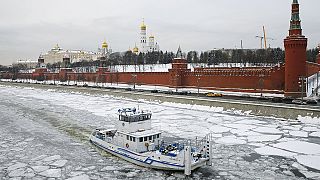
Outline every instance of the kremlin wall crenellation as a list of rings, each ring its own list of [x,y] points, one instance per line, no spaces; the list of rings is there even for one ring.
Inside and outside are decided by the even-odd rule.
[[[205,67],[194,68],[194,70],[188,69],[188,65],[182,54],[180,46],[175,59],[173,59],[171,68],[166,72],[115,72],[106,67],[100,66],[96,72],[90,73],[73,72],[71,68],[61,68],[59,72],[50,72],[41,65],[32,73],[20,73],[16,74],[6,73],[1,74],[2,78],[8,78],[26,79],[70,81],[88,81],[102,83],[112,83],[141,84],[164,86],[175,88],[198,88],[229,91],[282,93],[286,96],[295,97],[300,97],[302,92],[306,95],[306,87],[300,84],[303,81],[310,76],[316,74],[320,71],[320,54],[318,55],[316,63],[307,62],[306,52],[307,44],[307,38],[302,35],[301,21],[299,15],[299,6],[298,1],[294,0],[292,4],[292,16],[290,22],[289,36],[284,39],[285,53],[285,63],[269,67],[234,67],[230,68],[222,67],[209,68]],[[144,21],[140,27],[141,32],[140,47],[134,46],[133,53],[153,51],[159,51],[159,46],[154,40],[154,36],[149,37],[149,44],[147,44],[146,29]],[[112,50],[108,46],[105,41],[99,55],[107,61],[109,55]],[[59,56],[58,58],[62,58],[65,66],[71,62],[73,57],[67,56]],[[42,65],[45,61],[45,57],[40,56],[38,63]],[[52,51],[56,51],[59,47],[58,46]]]

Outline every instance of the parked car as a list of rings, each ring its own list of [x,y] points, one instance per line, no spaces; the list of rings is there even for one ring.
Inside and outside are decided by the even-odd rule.
[[[151,93],[158,93],[160,91],[158,90],[151,90]]]
[[[125,88],[126,91],[132,91],[132,88]]]
[[[180,95],[187,95],[192,93],[189,91],[182,91],[180,92],[176,92]]]
[[[167,90],[169,91],[165,91],[165,94],[173,94],[175,93],[171,90]]]
[[[306,104],[317,104],[318,103],[317,100],[313,99],[308,99],[307,101],[306,99]]]
[[[273,97],[271,100],[272,102],[277,103],[282,103],[282,98],[278,97]]]
[[[295,100],[291,97],[286,97],[282,99],[283,102],[287,104],[293,104],[293,102],[291,101]]]
[[[208,97],[221,97],[224,96],[220,93],[212,93],[210,92],[205,95]]]
[[[302,100],[298,99],[295,99],[293,100],[292,101],[293,104],[303,105],[308,104]]]
[[[88,87],[88,84],[83,84],[82,87]]]

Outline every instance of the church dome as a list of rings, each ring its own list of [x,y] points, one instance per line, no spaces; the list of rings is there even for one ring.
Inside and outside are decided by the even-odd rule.
[[[105,40],[102,44],[102,48],[106,48],[107,50],[108,47],[108,45]]]
[[[138,47],[134,47],[133,50],[134,53],[138,53],[139,50]]]
[[[146,26],[144,23],[144,21],[143,21],[140,27],[142,31],[143,30],[146,30],[147,27]]]

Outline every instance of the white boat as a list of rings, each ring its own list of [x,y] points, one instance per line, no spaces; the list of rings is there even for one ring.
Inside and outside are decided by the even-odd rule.
[[[162,139],[161,132],[151,128],[151,119],[152,113],[149,111],[138,110],[129,108],[118,110],[118,119],[116,125],[116,129],[97,129],[90,135],[90,141],[95,145],[107,152],[140,166],[163,170],[184,171],[186,175],[190,175],[192,170],[196,169],[207,164],[211,164],[211,154],[212,156],[211,142],[206,138],[200,142],[198,142],[199,148],[192,146],[190,141],[187,143],[177,143],[165,144]]]

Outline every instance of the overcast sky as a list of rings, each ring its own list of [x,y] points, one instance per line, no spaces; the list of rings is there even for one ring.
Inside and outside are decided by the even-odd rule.
[[[64,49],[75,49],[96,51],[105,38],[114,51],[124,51],[139,43],[139,27],[143,17],[147,26],[148,33],[152,33],[159,43],[162,50],[175,51],[180,44],[183,51],[195,50],[203,51],[215,48],[239,48],[242,39],[244,48],[260,48],[260,40],[254,37],[257,35],[262,36],[262,26],[266,26],[267,36],[276,40],[267,42],[273,47],[283,47],[283,40],[288,33],[291,7],[292,0],[170,0],[0,0],[0,64],[7,65],[20,59],[29,59],[36,60],[40,53],[45,53],[57,43]],[[309,38],[308,48],[315,48],[320,41],[320,17],[319,13],[320,5],[320,0],[300,0],[300,14],[302,21],[303,34]]]

